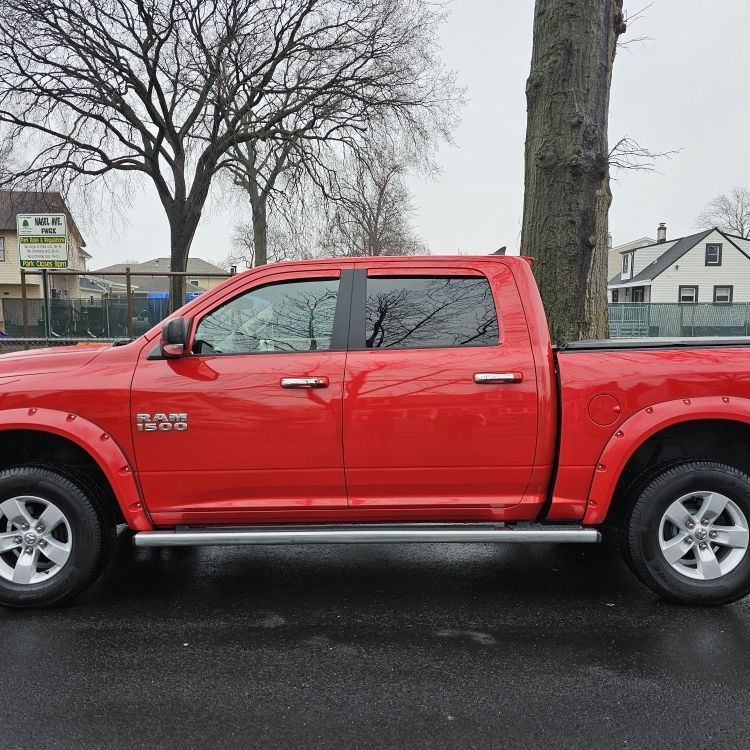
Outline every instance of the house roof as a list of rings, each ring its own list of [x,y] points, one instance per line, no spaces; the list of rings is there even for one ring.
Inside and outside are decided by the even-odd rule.
[[[98,269],[94,272],[99,274],[116,273],[124,273],[128,265],[132,271],[143,272],[147,273],[152,272],[167,272],[170,268],[170,259],[167,257],[161,257],[142,262],[130,263],[120,263]],[[227,274],[225,270],[211,263],[200,258],[188,258],[186,271],[197,276],[216,273]]]
[[[104,283],[82,275],[79,279],[79,286],[82,291],[91,290],[101,293],[105,293],[108,291],[108,287]]]
[[[155,292],[169,292],[169,277],[163,276],[143,277],[139,276],[134,279],[131,288],[134,292],[142,293]],[[110,277],[101,275],[95,276],[81,277],[81,281],[86,280],[103,288],[107,291],[121,293],[126,291],[127,287],[124,277]],[[192,283],[186,279],[185,289],[186,293],[193,294],[199,294],[207,291],[200,286]]]
[[[86,243],[63,198],[59,192],[25,191],[0,190],[0,231],[17,231],[16,214],[21,213],[64,213],[67,219],[69,231],[76,235],[82,248]]]
[[[728,232],[722,231],[722,234],[728,238],[732,240],[736,239],[744,241],[750,241],[750,237],[743,237],[740,235],[732,234]]]
[[[109,279],[90,276],[80,276],[82,287],[84,280],[100,287],[106,291],[118,291],[126,289],[126,282],[120,282]],[[134,284],[131,288],[136,289],[139,288]]]
[[[143,277],[138,276],[131,287],[139,292],[169,292],[169,277],[165,276]],[[186,280],[185,285],[185,292],[189,294],[199,294],[205,292],[205,289]]]
[[[620,272],[607,283],[611,284],[635,284],[642,282],[651,281],[662,273],[717,228],[712,227],[699,233],[663,243],[656,243],[636,249],[641,250],[661,244],[668,245],[663,253],[644,269],[632,278],[622,279]]]
[[[638,239],[610,248],[608,252],[621,254],[658,243],[655,239],[648,237],[643,237]]]

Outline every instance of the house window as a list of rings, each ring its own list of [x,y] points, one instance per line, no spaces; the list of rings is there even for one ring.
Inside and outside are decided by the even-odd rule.
[[[644,287],[634,287],[632,291],[632,302],[644,302]]]
[[[6,259],[5,254],[5,250],[4,237],[0,236],[0,262],[4,262]]]
[[[629,274],[630,268],[630,254],[627,253],[622,256],[622,275],[625,276]]]
[[[713,291],[713,301],[716,303],[731,303],[733,300],[733,286],[729,285],[725,285],[723,286],[714,286]]]
[[[612,290],[612,302],[614,303],[618,303],[619,301],[619,290],[615,289],[616,290]]]
[[[683,303],[696,303],[698,299],[698,290],[697,286],[680,286],[678,294],[678,302]]]
[[[198,280],[196,279],[191,279],[190,282],[192,284],[198,286]]]
[[[710,243],[706,244],[705,257],[705,266],[720,266],[722,258],[722,243]]]

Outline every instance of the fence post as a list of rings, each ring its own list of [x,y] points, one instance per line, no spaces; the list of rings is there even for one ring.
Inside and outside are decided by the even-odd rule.
[[[692,304],[691,327],[691,331],[690,335],[691,337],[695,336],[696,312],[697,307],[698,303],[696,302]]]
[[[127,265],[125,271],[126,280],[127,318],[127,335],[128,339],[133,339],[132,326],[132,300],[131,277],[131,268]]]
[[[48,269],[42,269],[43,297],[45,336],[46,342],[49,346],[49,343],[51,332],[50,303],[49,288],[49,274]]]
[[[24,268],[21,268],[20,272],[21,284],[22,310],[22,335],[24,339],[28,339],[28,321],[27,298],[26,273]],[[26,340],[23,348],[28,349],[30,344]]]

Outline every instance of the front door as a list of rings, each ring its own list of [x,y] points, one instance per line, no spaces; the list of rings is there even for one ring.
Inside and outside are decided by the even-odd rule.
[[[139,474],[148,508],[157,524],[217,523],[272,520],[285,515],[302,519],[312,510],[347,508],[342,453],[342,392],[346,354],[344,339],[338,346],[339,328],[346,334],[348,305],[339,270],[315,270],[304,275],[273,271],[213,307],[197,314],[191,324],[190,353],[178,359],[154,359],[147,346],[136,370],[132,390],[133,435]]]
[[[350,344],[346,373],[344,416],[344,446],[350,509],[359,511],[381,509],[403,518],[473,517],[468,508],[485,510],[519,504],[530,481],[537,435],[537,387],[534,362],[521,302],[510,271],[502,263],[492,267],[492,282],[499,295],[495,300],[489,278],[472,266],[445,271],[445,267],[411,269],[404,275],[396,263],[391,267],[381,262],[355,273]]]

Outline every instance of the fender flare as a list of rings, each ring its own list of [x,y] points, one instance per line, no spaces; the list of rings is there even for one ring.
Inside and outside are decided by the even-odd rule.
[[[70,441],[87,453],[103,472],[109,483],[127,524],[132,530],[145,531],[153,529],[141,497],[132,467],[116,441],[104,430],[92,422],[74,413],[44,408],[30,407],[0,411],[0,431],[17,430],[34,431],[51,433]]]
[[[677,399],[648,406],[631,416],[618,427],[605,446],[595,467],[584,518],[583,524],[599,524],[605,520],[619,480],[625,467],[637,449],[650,437],[666,428],[679,423],[703,420],[722,420],[740,422],[750,425],[750,399],[739,397],[711,396],[705,397]]]

